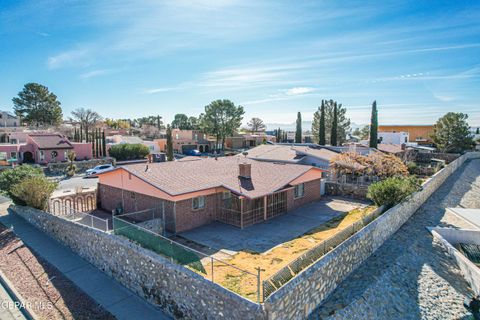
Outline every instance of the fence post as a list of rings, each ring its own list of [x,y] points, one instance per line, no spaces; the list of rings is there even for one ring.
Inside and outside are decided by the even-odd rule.
[[[93,224],[93,216],[90,216],[89,214],[91,221],[91,227],[93,228],[94,227]]]
[[[212,256],[211,259],[211,268],[212,278],[212,282],[214,282],[214,261]]]
[[[257,301],[260,305],[261,301],[261,297],[260,299],[261,292],[261,288],[260,277],[261,270],[259,266],[257,269],[258,274],[257,272]]]
[[[108,223],[108,219],[105,220],[106,227],[105,231],[108,232],[109,230]]]

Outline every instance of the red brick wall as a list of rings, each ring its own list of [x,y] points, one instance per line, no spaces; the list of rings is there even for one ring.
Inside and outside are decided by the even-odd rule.
[[[176,202],[176,222],[177,232],[186,231],[215,221],[216,214],[217,210],[217,195],[213,194],[213,195],[206,196],[205,202],[205,206],[203,209],[195,210],[192,209],[192,199],[183,200],[183,201]]]
[[[287,199],[289,200],[293,200],[292,210],[293,209],[294,209],[304,205],[310,202],[317,200],[321,198],[320,191],[320,179],[316,179],[318,180],[313,180],[305,183],[305,192],[303,197],[297,199],[293,199],[294,195],[294,191],[292,188],[291,193],[291,199]]]
[[[174,232],[175,230],[174,203],[172,202],[142,194],[129,191],[123,191],[124,203],[124,213],[128,213],[153,208],[159,208],[158,213],[161,213],[162,203],[165,210],[165,225],[167,230]],[[113,210],[122,206],[122,189],[100,184],[98,184],[98,201],[101,202],[97,205],[105,210],[110,212]]]

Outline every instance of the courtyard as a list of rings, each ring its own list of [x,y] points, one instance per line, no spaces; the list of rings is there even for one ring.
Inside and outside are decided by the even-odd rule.
[[[313,202],[280,216],[243,229],[218,222],[213,223],[181,233],[180,232],[179,236],[199,244],[209,249],[209,251],[223,251],[231,254],[241,251],[247,251],[259,253],[264,253],[279,245],[301,236],[313,229],[324,224],[332,219],[337,218],[354,209],[367,206],[369,202],[360,200],[338,197],[325,197],[320,200]]]

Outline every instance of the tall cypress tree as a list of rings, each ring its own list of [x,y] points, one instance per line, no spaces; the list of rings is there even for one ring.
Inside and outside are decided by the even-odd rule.
[[[173,147],[172,137],[172,133],[170,125],[167,125],[166,136],[167,134],[167,140],[166,151],[167,161],[172,161],[174,160]]]
[[[102,151],[103,157],[106,157],[107,156],[106,147],[106,143],[105,130],[103,130],[102,133]]]
[[[323,99],[322,101],[320,111],[320,115],[319,134],[319,143],[320,145],[324,145],[326,144],[325,131],[326,128],[325,123],[325,104]]]
[[[297,113],[296,128],[295,139],[295,143],[301,143],[302,141],[302,124],[301,113],[299,112]]]
[[[97,127],[95,130],[95,136],[96,152],[96,157],[99,158],[100,156],[100,149],[99,140],[100,136],[99,134],[99,130]]]
[[[378,144],[378,113],[376,101],[374,101],[372,105],[371,119],[370,128],[370,137],[369,146],[372,148],[377,148]]]
[[[336,146],[337,145],[338,119],[338,113],[337,104],[335,101],[334,108],[333,117],[332,121],[331,136],[331,144],[332,146]]]
[[[83,142],[83,127],[81,123],[80,126],[80,142]]]

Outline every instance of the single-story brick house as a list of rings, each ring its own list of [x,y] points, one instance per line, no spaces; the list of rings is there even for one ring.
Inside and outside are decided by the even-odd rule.
[[[35,133],[26,135],[26,142],[22,143],[8,143],[0,144],[0,165],[7,165],[9,161],[16,159],[16,163],[26,163],[47,164],[51,162],[58,162],[67,161],[67,153],[71,151],[75,152],[77,160],[87,160],[92,158],[92,150],[91,143],[77,143],[71,142],[65,137],[59,134],[51,133]]]
[[[267,220],[320,198],[321,182],[323,170],[312,166],[263,162],[241,157],[224,157],[222,158],[199,158],[182,161],[148,164],[128,165],[99,175],[98,194],[101,208],[109,211],[120,209],[126,213],[161,207],[165,207],[165,221],[167,230],[176,233],[192,229],[216,221],[234,225],[241,228]]]

